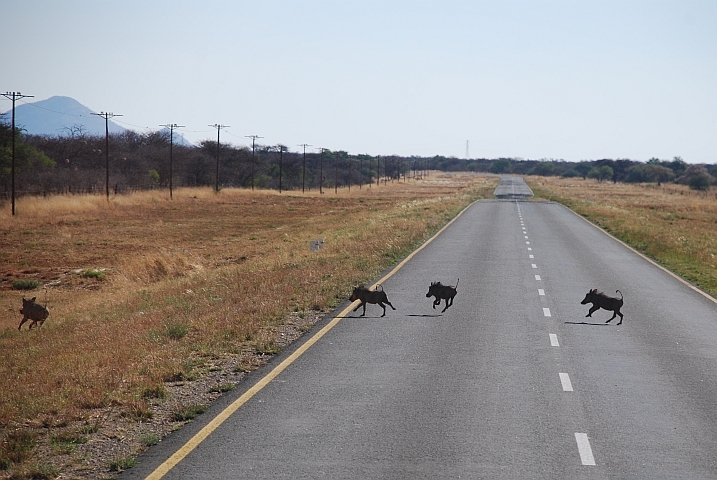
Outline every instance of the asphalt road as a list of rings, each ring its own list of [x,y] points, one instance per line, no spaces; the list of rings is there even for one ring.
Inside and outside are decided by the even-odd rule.
[[[478,201],[382,285],[396,309],[380,319],[381,308],[369,305],[366,318],[352,312],[248,400],[166,473],[166,479],[308,478],[355,479],[361,478],[612,479],[717,479],[717,303],[641,257],[558,204],[510,200]],[[195,434],[206,422],[290,354],[286,351],[239,390],[225,397],[191,425],[174,434],[139,458],[140,464],[119,478],[145,478]],[[585,319],[589,306],[579,304],[591,287],[613,295],[618,288],[625,297],[623,325],[604,323],[612,314],[602,310]],[[432,280],[455,285],[460,277],[455,304],[442,314],[425,295]]]

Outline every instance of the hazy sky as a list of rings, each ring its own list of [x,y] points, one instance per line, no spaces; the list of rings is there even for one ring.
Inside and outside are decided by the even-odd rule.
[[[605,158],[670,159],[676,155],[691,163],[717,163],[717,0],[691,0],[437,1],[306,0],[148,1],[0,0],[0,91],[19,91],[41,100],[56,95],[70,96],[94,110],[122,114],[117,123],[142,132],[170,122],[187,126],[179,130],[188,140],[216,139],[215,123],[230,125],[222,134],[221,143],[248,144],[245,135],[258,134],[263,144],[284,144],[297,151],[301,143],[354,153],[465,157],[467,140],[471,157],[553,158],[574,161]],[[9,110],[11,103],[0,96],[0,111]]]

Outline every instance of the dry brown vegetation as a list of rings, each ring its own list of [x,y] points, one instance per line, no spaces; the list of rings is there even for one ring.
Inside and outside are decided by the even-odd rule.
[[[0,212],[0,305],[5,313],[0,322],[0,473],[40,477],[70,470],[77,477],[95,477],[109,465],[82,468],[93,454],[84,447],[113,419],[138,423],[149,422],[163,403],[174,402],[177,409],[192,407],[179,401],[174,387],[197,381],[230,364],[234,374],[257,368],[257,356],[279,352],[286,325],[311,328],[299,320],[331,309],[347,297],[352,285],[370,280],[425,239],[474,199],[491,195],[498,179],[468,174],[433,174],[421,180],[326,192],[282,193],[272,191],[177,189],[171,202],[166,192],[155,191],[105,199],[101,196],[70,196],[19,199],[15,218],[6,204]],[[41,328],[17,331],[22,296],[48,304],[51,315]],[[13,290],[13,281],[37,280],[42,286],[32,291]],[[128,427],[122,427],[102,439],[127,444]],[[309,241],[323,237],[324,249],[311,252]],[[127,456],[137,453],[132,444],[122,450]],[[115,458],[113,465],[121,470],[123,462]],[[185,417],[174,411],[177,421]],[[217,391],[230,387],[215,385]]]
[[[536,195],[563,203],[641,252],[717,297],[717,195],[714,190],[699,193],[681,185],[630,184],[603,182],[594,180],[564,179],[549,177],[528,177],[526,179]]]

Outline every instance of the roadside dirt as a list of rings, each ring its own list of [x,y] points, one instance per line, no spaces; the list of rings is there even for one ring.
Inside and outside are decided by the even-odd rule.
[[[150,406],[151,419],[139,421],[121,415],[122,410],[115,406],[97,409],[89,420],[72,423],[53,424],[50,418],[40,418],[24,426],[47,431],[47,435],[41,435],[37,449],[38,457],[51,460],[51,466],[63,472],[57,476],[49,475],[44,478],[71,479],[101,479],[108,480],[116,477],[122,470],[123,461],[133,458],[192,420],[177,421],[175,413],[194,406],[207,406],[223,394],[220,390],[237,386],[247,376],[246,367],[257,369],[266,364],[273,355],[260,354],[252,350],[246,350],[239,355],[213,359],[205,368],[203,376],[191,381],[185,380],[165,383],[167,394],[165,399],[153,399]],[[294,342],[309,331],[327,312],[292,313],[283,325],[275,328],[275,342],[283,348]],[[71,452],[62,453],[52,444],[53,430],[78,431],[84,429],[97,431],[86,435],[87,442],[74,445]]]

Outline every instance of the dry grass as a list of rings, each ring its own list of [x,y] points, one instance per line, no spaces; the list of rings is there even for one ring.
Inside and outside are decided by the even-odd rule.
[[[717,195],[714,190],[706,192],[696,192],[680,185],[628,184],[601,182],[590,180],[529,177],[528,182],[536,195],[563,203],[638,250],[717,297]]]
[[[64,197],[20,199],[14,218],[5,207],[0,216],[0,304],[6,313],[0,320],[0,429],[24,428],[91,418],[93,409],[114,405],[119,413],[141,420],[147,413],[147,393],[162,391],[165,380],[196,377],[205,359],[240,354],[248,349],[270,353],[280,350],[274,343],[275,328],[292,312],[330,309],[345,299],[354,283],[368,281],[416,246],[472,200],[491,195],[498,180],[469,174],[434,174],[422,180],[332,192],[299,194],[267,191],[179,189],[171,202],[165,192],[150,192],[118,197]],[[45,287],[24,295],[48,304],[51,316],[42,328],[17,332],[22,293],[11,288],[11,281],[24,278],[39,279]],[[326,246],[316,253],[309,250],[309,241],[323,237]],[[90,270],[100,270],[105,277],[82,274]]]

